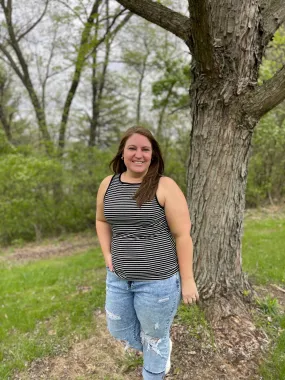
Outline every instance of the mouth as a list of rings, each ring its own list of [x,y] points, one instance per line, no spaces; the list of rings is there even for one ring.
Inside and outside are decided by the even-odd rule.
[[[133,161],[134,164],[139,165],[141,165],[145,162],[143,161]]]

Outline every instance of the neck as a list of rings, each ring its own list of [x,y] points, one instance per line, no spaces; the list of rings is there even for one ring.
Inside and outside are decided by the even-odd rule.
[[[123,172],[121,176],[121,179],[123,175],[123,180],[127,182],[134,182],[134,183],[138,182],[142,182],[143,179],[146,174],[147,173],[131,173],[127,171]]]

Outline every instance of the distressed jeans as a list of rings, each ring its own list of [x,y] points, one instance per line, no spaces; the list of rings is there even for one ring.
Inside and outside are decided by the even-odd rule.
[[[106,291],[106,312],[108,329],[115,338],[124,341],[126,345],[143,352],[143,380],[159,380],[164,379],[167,360],[169,355],[169,348],[170,328],[174,317],[181,299],[181,286],[179,272],[167,279],[151,281],[129,281],[121,279],[107,268]]]

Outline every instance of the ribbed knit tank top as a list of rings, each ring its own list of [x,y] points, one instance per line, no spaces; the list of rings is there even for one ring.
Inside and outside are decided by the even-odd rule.
[[[104,215],[107,222],[111,225],[112,233],[111,250],[114,272],[121,278],[130,281],[157,280],[169,278],[178,271],[178,265],[175,242],[171,234],[166,218],[164,208],[159,204],[156,195],[152,201],[144,203],[141,207],[137,206],[136,202],[133,198],[140,184],[121,182],[121,174],[115,174],[112,179],[106,192],[104,199]]]

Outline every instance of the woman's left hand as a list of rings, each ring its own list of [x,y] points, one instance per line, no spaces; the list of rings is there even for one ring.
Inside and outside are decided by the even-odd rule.
[[[199,301],[199,296],[196,285],[194,279],[188,279],[186,280],[182,280],[182,294],[183,302],[186,304],[191,304],[196,302]]]

